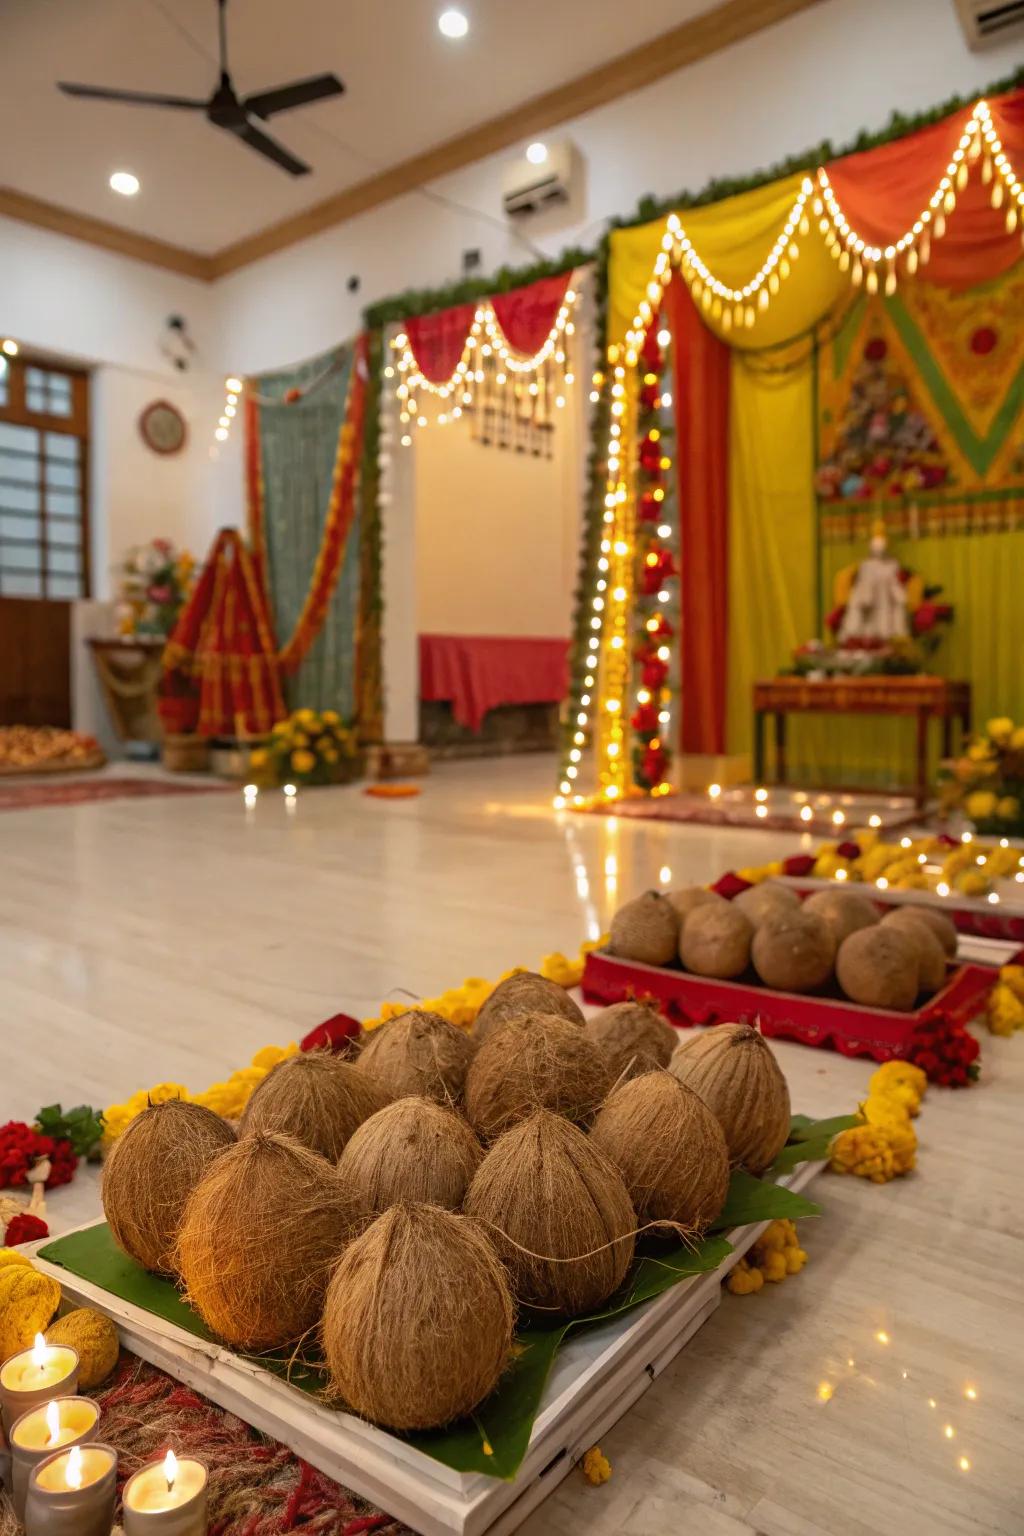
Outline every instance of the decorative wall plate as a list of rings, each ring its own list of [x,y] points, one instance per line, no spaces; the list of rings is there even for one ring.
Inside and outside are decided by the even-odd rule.
[[[158,400],[145,407],[139,418],[139,430],[144,442],[153,451],[162,455],[173,455],[184,447],[187,436],[187,425],[181,412],[172,404],[164,400]]]

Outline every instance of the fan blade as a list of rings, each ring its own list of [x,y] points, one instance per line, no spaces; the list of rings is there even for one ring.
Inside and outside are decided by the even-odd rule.
[[[297,176],[309,173],[310,167],[292,155],[274,140],[251,125],[247,124],[243,128],[230,130],[243,142],[273,161],[291,174]]]
[[[243,102],[246,110],[265,120],[272,115],[316,101],[343,94],[345,86],[334,74],[322,74],[250,96]]]
[[[142,92],[124,91],[60,81],[57,87],[65,94],[74,97],[193,110],[204,110],[208,104],[205,100]]]

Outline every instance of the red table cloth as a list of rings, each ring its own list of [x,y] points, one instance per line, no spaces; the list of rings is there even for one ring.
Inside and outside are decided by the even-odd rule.
[[[478,732],[488,711],[498,706],[561,702],[568,690],[568,640],[561,638],[445,635],[427,634],[420,636],[420,696],[423,701],[450,701],[455,721],[473,732]]]

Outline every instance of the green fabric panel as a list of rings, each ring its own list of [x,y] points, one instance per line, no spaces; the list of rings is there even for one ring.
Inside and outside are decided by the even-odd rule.
[[[346,345],[291,369],[260,376],[256,382],[261,395],[280,398],[291,388],[304,388],[338,357],[343,365],[323,386],[295,403],[260,407],[260,439],[264,488],[264,518],[269,584],[278,644],[283,648],[291,635],[304,604],[316,564],[331,493],[339,433],[344,417],[354,349]],[[324,624],[297,673],[284,684],[289,708],[335,709],[347,721],[355,714],[355,659],[359,593],[359,522],[357,516],[349,535],[345,555]]]

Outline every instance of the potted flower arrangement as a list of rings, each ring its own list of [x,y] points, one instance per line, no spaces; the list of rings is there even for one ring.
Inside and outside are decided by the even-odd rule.
[[[130,548],[116,571],[119,579],[118,629],[123,637],[141,636],[166,637],[172,629],[189,592],[196,562],[187,550],[177,550],[171,539],[155,538],[148,543]]]
[[[943,765],[940,771],[940,796],[944,810],[959,810],[969,818],[978,832],[1006,836],[1024,836],[1024,725],[1017,727],[1009,716],[989,719],[983,733],[972,738],[962,756]]]
[[[264,745],[251,751],[248,764],[256,782],[274,786],[289,783],[312,785],[348,782],[357,777],[360,770],[358,746],[355,732],[344,724],[337,712],[330,710],[318,711],[302,707],[273,726],[271,735]]]

